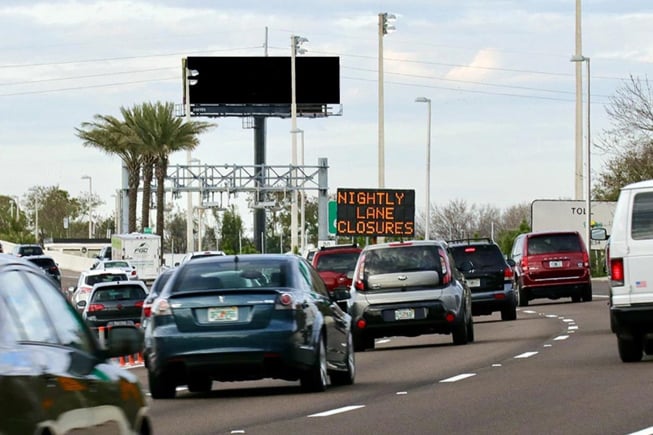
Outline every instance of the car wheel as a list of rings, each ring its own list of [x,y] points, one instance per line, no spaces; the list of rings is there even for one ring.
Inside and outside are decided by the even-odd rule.
[[[356,337],[354,337],[354,352],[361,352],[367,349],[374,349],[375,343],[374,338],[363,336],[365,335],[359,335]]]
[[[315,364],[301,377],[300,381],[302,390],[309,392],[321,392],[326,390],[328,379],[325,344],[321,336],[320,338],[317,347],[318,352]]]
[[[467,344],[468,340],[468,320],[465,318],[464,320],[454,325],[452,329],[452,337],[454,345],[463,345]]]
[[[348,336],[347,350],[346,361],[346,371],[335,371],[331,372],[330,377],[331,383],[334,385],[350,385],[354,384],[355,376],[355,353],[354,351],[352,334],[350,333]]]
[[[468,319],[467,332],[467,339],[468,343],[470,343],[474,342],[475,337],[474,336],[474,324],[473,319],[471,316]]]
[[[524,307],[528,306],[529,302],[528,295],[527,295],[525,290],[519,285],[518,289],[519,295],[519,306]]]
[[[581,295],[579,294],[577,295],[573,295],[571,298],[571,299],[573,303],[577,303],[581,302]]]
[[[641,361],[643,354],[643,340],[639,337],[630,338],[626,338],[618,336],[618,348],[620,357],[623,362],[636,362]]]
[[[173,382],[171,378],[163,373],[156,375],[150,370],[148,370],[148,379],[149,387],[152,398],[157,399],[171,399],[175,397],[176,393],[176,386]]]
[[[212,379],[206,376],[190,376],[188,383],[188,391],[195,393],[206,393],[212,391]]]
[[[511,321],[516,320],[517,316],[517,308],[518,302],[517,302],[514,297],[510,304],[506,305],[501,311],[501,317],[502,321]]]
[[[591,284],[588,284],[583,291],[582,300],[585,302],[591,302],[593,298],[592,293],[592,288]]]
[[[653,339],[649,339],[644,341],[644,353],[647,355],[653,355]]]

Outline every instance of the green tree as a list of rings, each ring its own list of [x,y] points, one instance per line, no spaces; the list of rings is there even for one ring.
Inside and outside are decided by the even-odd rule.
[[[236,254],[241,253],[243,234],[243,226],[242,219],[236,210],[234,205],[223,212],[220,228],[220,249],[227,254]]]
[[[30,220],[31,226],[38,229],[38,240],[41,244],[45,239],[59,238],[63,238],[67,237],[67,232],[64,227],[64,218],[69,219],[73,221],[80,218],[80,204],[78,198],[71,198],[68,192],[62,190],[57,186],[35,186],[30,189],[22,202],[23,208],[26,212]]]
[[[27,219],[23,210],[21,210],[18,199],[8,196],[0,195],[0,239],[5,240],[12,241],[16,243],[33,243],[35,239],[32,231],[30,231],[27,225]]]

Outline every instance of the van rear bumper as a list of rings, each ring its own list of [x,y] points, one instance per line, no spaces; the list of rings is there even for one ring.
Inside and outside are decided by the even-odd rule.
[[[611,328],[612,332],[618,334],[635,332],[644,334],[653,333],[653,303],[648,304],[640,304],[632,306],[622,306],[616,307],[612,306],[610,309],[611,322]]]

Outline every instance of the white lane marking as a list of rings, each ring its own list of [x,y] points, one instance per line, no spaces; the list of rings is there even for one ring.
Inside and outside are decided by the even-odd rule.
[[[536,312],[531,310],[524,310],[523,313],[530,314],[536,314]]]
[[[401,392],[397,392],[396,395],[407,395],[407,392],[405,391],[399,391]]]
[[[498,363],[494,363],[496,364],[492,364],[492,367],[502,367],[502,364]]]
[[[549,314],[544,317],[551,318],[556,318],[559,316],[554,314],[553,314]]]
[[[628,434],[629,435],[653,435],[653,426],[646,428],[639,431]]]
[[[365,407],[365,405],[354,405],[352,406],[348,406],[331,410],[323,412],[310,415],[307,417],[324,417],[333,415],[350,411]]]
[[[532,352],[526,352],[521,354],[514,357],[516,359],[524,358],[528,358],[537,354],[539,353],[535,351]]]
[[[387,343],[391,341],[390,339],[379,339],[381,340],[376,340],[376,344],[380,344]]]
[[[438,381],[441,383],[448,383],[455,382],[477,375],[474,373],[464,373],[466,374],[462,374],[445,379]]]
[[[552,347],[552,345],[547,343],[548,344],[544,344],[543,347],[548,348],[548,347]]]
[[[569,338],[569,335],[562,335],[560,336],[559,336],[553,339],[555,341],[565,340]]]
[[[238,430],[233,430],[229,433],[234,434],[244,434],[247,432],[244,430],[240,429]]]
[[[574,323],[574,321],[575,320],[566,318],[562,320],[564,321],[562,322],[569,323]]]
[[[577,330],[578,328],[578,326],[576,325],[570,325],[568,328],[568,330]]]

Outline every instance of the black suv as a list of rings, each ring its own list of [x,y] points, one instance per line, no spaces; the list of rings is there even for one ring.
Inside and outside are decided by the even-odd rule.
[[[15,245],[12,251],[13,255],[21,257],[25,256],[44,255],[43,249],[40,245],[36,244],[19,244]]]
[[[498,245],[488,238],[468,239],[452,240],[447,242],[448,247],[458,267],[463,271],[466,281],[472,292],[472,311],[474,315],[489,315],[496,311],[500,311],[502,321],[515,320],[517,307],[519,303],[519,295],[516,289],[514,277],[514,260],[506,260]]]
[[[23,258],[33,263],[44,271],[48,275],[59,285],[61,285],[61,275],[60,270],[57,264],[52,257],[45,255],[24,255]]]

